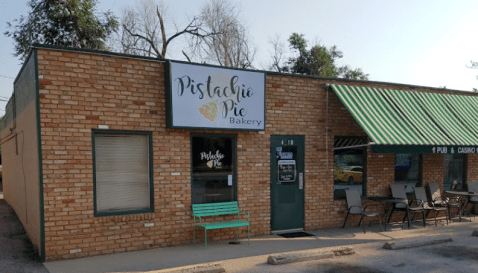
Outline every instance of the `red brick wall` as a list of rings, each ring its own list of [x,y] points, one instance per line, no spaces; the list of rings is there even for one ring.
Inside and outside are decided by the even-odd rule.
[[[270,135],[305,135],[305,230],[340,226],[343,222],[346,210],[344,200],[333,201],[333,142],[335,135],[354,136],[367,136],[345,108],[333,91],[326,92],[324,79],[274,74],[268,74],[266,78],[266,128],[265,132],[184,130],[166,128],[164,66],[160,62],[76,52],[38,49],[39,75],[43,77],[40,89],[40,104],[45,212],[45,236],[47,261],[192,243],[192,235],[190,157],[190,133],[236,134],[238,143],[238,199],[241,209],[251,212],[251,236],[270,234]],[[154,195],[154,213],[122,216],[93,217],[93,186],[91,130],[101,124],[112,130],[141,130],[153,132]],[[367,195],[387,195],[394,180],[394,154],[372,154],[368,148],[367,165]],[[443,164],[443,158],[431,154],[424,159],[424,177],[442,183],[443,171],[435,169]],[[223,229],[208,233],[212,240],[233,238],[235,230]],[[403,86],[368,84],[377,87],[407,89]],[[360,85],[362,83],[336,80],[337,83]],[[475,168],[467,172],[478,177]],[[144,223],[154,223],[154,227],[144,227]],[[197,237],[204,238],[198,228]],[[246,237],[244,228],[240,237]]]
[[[466,161],[467,163],[467,169],[466,180],[470,181],[475,180],[473,181],[478,181],[478,154],[468,154],[467,157]]]
[[[445,172],[444,167],[444,156],[437,154],[423,154],[422,157],[422,179],[423,187],[429,183],[435,183],[439,184],[440,188],[443,189],[444,177]]]

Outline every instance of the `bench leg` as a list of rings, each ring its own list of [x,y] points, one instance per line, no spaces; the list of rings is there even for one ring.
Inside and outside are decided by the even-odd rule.
[[[247,228],[248,226],[248,244],[250,244],[250,227],[248,224]]]
[[[238,238],[239,231],[239,227],[237,227],[237,233],[236,240],[239,241],[239,236]]]
[[[205,249],[207,249],[207,229],[205,229]]]

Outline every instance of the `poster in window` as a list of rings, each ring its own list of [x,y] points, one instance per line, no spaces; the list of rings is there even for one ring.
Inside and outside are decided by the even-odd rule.
[[[210,137],[206,138],[202,137],[193,137],[192,140],[193,141],[192,150],[193,173],[232,172],[233,167],[232,164],[233,153],[232,141],[230,138],[224,137]]]
[[[296,180],[296,161],[294,160],[279,160],[278,163],[278,182],[295,182]]]

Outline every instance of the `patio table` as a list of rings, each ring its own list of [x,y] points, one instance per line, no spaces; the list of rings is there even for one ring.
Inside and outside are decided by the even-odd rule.
[[[468,201],[469,197],[474,196],[478,196],[478,192],[457,191],[450,190],[446,191],[445,192],[445,193],[459,196],[460,203],[462,204],[462,214],[464,217],[466,210],[466,208],[468,204]],[[468,198],[465,198],[466,197]],[[470,219],[471,221],[471,218]]]

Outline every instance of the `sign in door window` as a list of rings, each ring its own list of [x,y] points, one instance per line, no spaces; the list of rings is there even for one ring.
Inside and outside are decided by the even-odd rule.
[[[277,179],[277,183],[291,183],[296,182],[297,178],[296,162],[297,152],[297,146],[282,146],[276,148]]]
[[[295,182],[296,180],[296,161],[294,160],[279,160],[278,163],[278,182]]]

